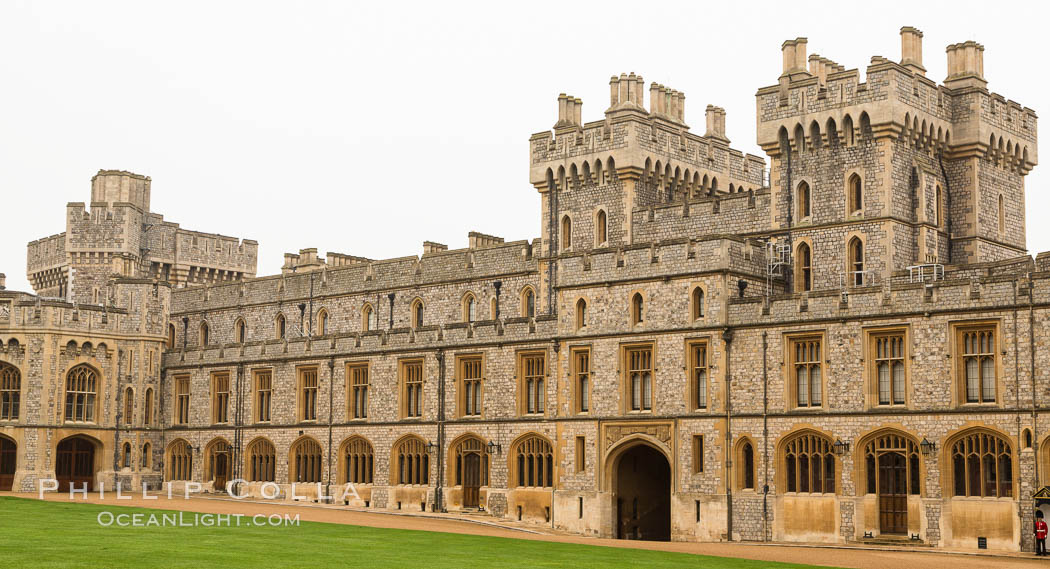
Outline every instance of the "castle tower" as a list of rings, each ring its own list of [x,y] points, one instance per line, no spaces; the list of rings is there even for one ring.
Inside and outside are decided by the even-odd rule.
[[[866,82],[860,82],[859,73],[817,55],[806,56],[806,38],[783,42],[783,72],[776,85],[760,89],[757,94],[758,142],[772,160],[770,182],[774,202],[770,212],[773,231],[791,247],[794,268],[792,276],[794,290],[873,285],[910,266],[930,263],[955,264],[993,261],[1025,254],[1024,177],[1037,161],[1036,117],[1033,111],[987,90],[983,70],[983,46],[972,41],[947,47],[949,75],[942,86],[924,75],[921,30],[901,28],[902,56],[900,64],[875,55],[866,70]],[[817,257],[834,262],[812,263]]]

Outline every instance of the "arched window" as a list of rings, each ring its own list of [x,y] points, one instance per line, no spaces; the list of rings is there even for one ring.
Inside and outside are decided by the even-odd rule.
[[[250,482],[275,482],[275,471],[276,455],[274,445],[268,440],[261,438],[257,438],[250,443],[246,449],[247,469],[246,474]]]
[[[810,126],[810,139],[813,150],[819,150],[822,146],[822,139],[818,123],[814,120]]]
[[[531,318],[535,316],[535,295],[533,289],[530,287],[526,287],[522,294],[522,316]]]
[[[847,215],[857,215],[861,213],[862,209],[862,187],[861,178],[856,173],[850,176],[847,184],[848,202]]]
[[[466,472],[469,465],[468,455],[477,455],[479,460],[477,474],[479,475],[478,486],[489,486],[489,456],[482,440],[472,436],[468,436],[456,445],[454,450],[455,454],[453,461],[454,473],[454,484],[458,486],[464,485],[464,479],[469,485],[471,473]]]
[[[749,439],[746,439],[738,445],[738,456],[737,458],[739,471],[737,474],[737,485],[739,489],[755,490],[755,451],[754,446]]]
[[[632,324],[641,324],[644,320],[644,307],[643,305],[644,301],[641,293],[635,293],[632,297],[630,311],[631,320]]]
[[[693,320],[698,320],[704,317],[704,290],[698,286],[693,289],[691,297],[691,311]]]
[[[373,483],[374,463],[374,454],[372,445],[365,439],[361,437],[351,437],[343,446],[342,459],[344,470],[342,483],[367,484]]]
[[[1005,233],[1005,224],[1006,222],[1005,217],[1004,196],[999,194],[998,201],[998,229],[999,233]]]
[[[599,210],[597,215],[596,224],[596,246],[599,246],[607,242],[607,216],[604,210]]]
[[[237,342],[242,344],[246,342],[247,336],[247,329],[246,324],[244,320],[239,318],[235,326],[235,330]]]
[[[553,453],[551,443],[546,439],[538,435],[528,435],[518,442],[510,456],[513,457],[516,476],[511,480],[516,482],[516,487],[551,487],[553,483]]]
[[[127,387],[124,392],[123,424],[130,425],[133,423],[134,393],[131,387]]]
[[[978,430],[961,436],[950,445],[955,496],[996,497],[1013,497],[1012,455],[1010,444],[993,432]]]
[[[228,442],[224,439],[218,438],[209,443],[205,450],[205,466],[204,481],[214,481],[220,465],[219,460],[229,460],[231,452],[231,448]],[[228,464],[226,467],[226,473],[228,473]]]
[[[862,112],[860,118],[860,129],[862,140],[869,140],[873,134],[870,122],[870,118],[866,112]]]
[[[278,314],[275,320],[275,335],[276,339],[281,340],[285,339],[286,335],[286,322],[285,318],[282,314]]]
[[[0,420],[16,420],[19,418],[20,406],[20,371],[13,366],[0,362]]]
[[[366,331],[372,331],[376,329],[376,312],[370,304],[366,304],[362,310],[362,328]]]
[[[864,445],[866,485],[866,492],[870,494],[920,494],[920,458],[916,443],[908,437],[895,433],[886,433],[871,440]]]
[[[310,438],[304,438],[294,444],[292,450],[293,482],[300,483],[315,483],[321,481],[321,471],[322,449],[318,442]]]
[[[121,464],[122,468],[132,468],[132,448],[130,442],[125,442],[122,446],[122,453]]]
[[[412,319],[412,328],[419,330],[424,324],[424,306],[422,300],[417,298],[413,301],[411,309]]]
[[[397,469],[391,468],[393,483],[404,485],[429,485],[429,456],[426,450],[426,446],[421,438],[410,436],[401,440],[395,447],[393,451],[393,462]]]
[[[794,135],[796,147],[796,151],[801,154],[806,152],[806,146],[805,133],[803,128],[800,124],[795,127]]]
[[[204,347],[209,345],[209,327],[206,322],[202,322],[200,326],[200,334],[199,336],[200,346]]]
[[[864,286],[865,282],[864,276],[863,243],[858,237],[854,237],[849,242],[847,246],[848,250],[848,259],[850,275],[849,281],[854,286]]]
[[[150,469],[152,465],[152,447],[150,442],[144,443],[142,448],[141,465],[142,469]]]
[[[68,372],[66,382],[65,421],[93,422],[96,414],[96,400],[98,385],[98,375],[95,370],[84,364],[76,366]]]
[[[572,240],[572,225],[570,217],[566,215],[562,217],[561,228],[561,248],[563,251],[571,248]]]
[[[472,293],[467,293],[463,298],[463,322],[475,322],[476,320],[477,304],[476,299]]]
[[[154,396],[152,387],[146,389],[143,407],[144,419],[144,426],[150,427],[153,423],[153,409],[154,401],[153,403]]]
[[[174,324],[168,324],[167,348],[172,351],[175,347],[176,335],[176,329]]]
[[[327,309],[323,309],[319,311],[317,319],[318,324],[317,327],[317,332],[319,335],[324,336],[328,334],[329,315]]]
[[[784,445],[784,456],[786,492],[811,493],[835,493],[835,462],[832,442],[824,436],[809,432],[804,432],[795,436]]]
[[[586,311],[587,305],[585,300],[581,298],[576,302],[575,311],[575,329],[579,330],[586,326]]]
[[[1022,433],[1022,443],[1026,449],[1032,448],[1033,443],[1032,438],[1032,430],[1025,428]]]
[[[844,144],[847,146],[852,146],[855,142],[855,134],[853,120],[849,115],[846,115],[843,120],[843,130]]]
[[[169,446],[168,457],[168,480],[175,481],[187,481],[191,480],[192,468],[192,451],[188,442],[183,439],[178,439]]]
[[[811,201],[810,188],[807,182],[801,182],[798,187],[797,192],[797,209],[798,219],[800,222],[805,220],[811,216]]]
[[[811,261],[811,252],[808,243],[802,243],[797,247],[796,262],[796,281],[798,284],[798,290],[803,291],[807,291],[811,290],[812,284]]]

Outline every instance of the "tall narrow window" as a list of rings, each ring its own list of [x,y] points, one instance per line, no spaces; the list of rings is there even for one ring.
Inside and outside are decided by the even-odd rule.
[[[562,251],[571,249],[572,239],[572,224],[569,216],[563,216],[561,224],[561,247]]]
[[[465,357],[460,359],[459,366],[461,394],[459,399],[463,416],[480,416],[482,407],[482,359],[478,357]]]
[[[692,408],[695,410],[705,410],[707,406],[708,374],[708,367],[707,346],[707,342],[697,342],[689,345],[689,358],[691,373],[690,381],[691,401]]]
[[[903,405],[905,401],[905,346],[903,333],[892,333],[894,334],[878,335],[873,337],[875,359],[874,360],[874,371],[877,384],[878,400],[878,405]]]
[[[353,437],[344,445],[343,456],[344,470],[343,483],[364,484],[373,484],[374,456],[372,445],[366,440],[360,437]]]
[[[230,392],[230,377],[229,373],[217,373],[212,375],[212,413],[213,423],[223,424],[228,422],[228,408]]]
[[[625,358],[627,366],[627,389],[626,398],[629,411],[652,411],[652,347],[641,347],[639,348],[630,348],[625,351]]]
[[[169,324],[168,327],[167,344],[167,348],[172,351],[175,347],[176,335],[176,329],[174,324]]]
[[[200,327],[200,346],[208,346],[210,341],[209,335],[210,329],[207,323],[202,323]]]
[[[995,329],[991,326],[972,329],[959,329],[960,354],[960,375],[965,378],[965,402],[970,403],[996,403],[996,380]]]
[[[247,333],[246,324],[243,320],[239,319],[236,324],[236,335],[238,343],[245,343],[247,338]]]
[[[419,330],[424,324],[424,307],[423,303],[420,299],[416,299],[412,305],[412,328]]]
[[[527,287],[524,291],[522,298],[522,316],[531,318],[535,316],[535,295],[531,287]]]
[[[822,372],[821,339],[817,337],[791,339],[791,352],[795,391],[795,402],[797,407],[822,407]]]
[[[147,442],[143,444],[141,457],[140,464],[143,469],[152,469],[152,448],[151,443]]]
[[[807,243],[801,243],[798,247],[796,257],[796,278],[799,291],[810,291],[812,287],[811,254],[810,247]]]
[[[405,418],[417,418],[422,416],[423,392],[423,362],[418,360],[400,362],[400,368],[402,385],[401,396],[401,415]]]
[[[1002,194],[998,198],[998,230],[1000,234],[1005,233],[1005,222],[1006,224],[1005,215],[1004,198]]]
[[[847,215],[853,215],[860,214],[862,209],[862,185],[860,176],[854,173],[849,179],[847,184],[848,202]]]
[[[314,483],[321,482],[322,458],[322,450],[320,444],[311,438],[304,438],[294,445],[292,450],[293,460],[291,476],[294,483]]]
[[[586,469],[586,445],[584,436],[575,436],[575,469],[577,473],[584,472]]]
[[[704,291],[700,286],[694,288],[691,297],[691,311],[693,320],[698,320],[704,317]]]
[[[940,185],[937,185],[935,189],[935,203],[934,222],[939,229],[942,225],[942,193]]]
[[[522,414],[543,414],[545,410],[544,400],[545,392],[545,378],[546,374],[545,363],[545,354],[541,353],[520,354],[519,367],[521,376],[520,391],[522,395]]]
[[[641,324],[644,320],[644,307],[643,305],[644,301],[641,293],[635,293],[632,297],[630,312],[632,324]]]
[[[185,425],[189,423],[190,385],[190,380],[189,376],[175,377],[175,424]]]
[[[267,440],[262,438],[257,438],[248,445],[246,452],[248,458],[247,471],[247,477],[250,482],[275,482],[275,476],[276,453],[273,444]]]
[[[754,447],[750,441],[745,441],[741,446],[740,466],[741,470],[740,475],[740,488],[747,489],[753,490],[755,488]]]
[[[259,370],[255,372],[255,404],[254,409],[256,422],[269,422],[271,418],[272,384],[272,371],[268,369],[263,370]]]
[[[125,425],[133,425],[134,401],[134,394],[132,388],[129,387],[124,390],[124,400],[123,421]]]
[[[280,313],[276,318],[275,323],[275,335],[276,339],[281,340],[285,339],[286,335],[286,322],[285,317]]]
[[[154,419],[153,409],[154,403],[154,396],[152,387],[146,389],[143,407],[144,419],[144,426],[148,427],[153,425]]]
[[[66,386],[65,421],[90,422],[95,421],[98,374],[91,368],[86,365],[82,364],[71,369],[67,375]]]
[[[18,369],[8,364],[0,363],[0,420],[16,420],[19,418],[20,405],[20,373]]]
[[[467,293],[463,299],[463,322],[475,322],[477,314],[477,303],[476,299],[472,293]]]
[[[575,311],[575,329],[579,330],[586,326],[586,313],[587,305],[585,300],[581,298],[577,300]]]
[[[596,246],[599,246],[607,242],[607,217],[604,210],[599,210],[596,222]]]
[[[704,472],[704,435],[693,435],[692,440],[692,456],[693,460],[692,471],[695,474]]]
[[[365,331],[372,331],[376,329],[376,314],[372,306],[366,304],[362,311],[362,326]]]
[[[182,439],[178,439],[169,446],[168,469],[168,480],[177,481],[187,481],[191,480],[192,466],[192,452],[189,443]]]
[[[811,203],[810,188],[807,182],[803,182],[799,184],[797,191],[797,213],[799,222],[804,221],[811,216]]]
[[[368,398],[369,372],[367,364],[353,364],[348,367],[348,376],[350,385],[349,406],[349,415],[351,419],[362,419],[367,418],[368,404]]]
[[[849,241],[847,247],[848,251],[850,276],[849,281],[853,286],[865,286],[864,259],[863,244],[859,238],[855,237]]]
[[[318,320],[317,333],[323,336],[328,334],[329,316],[327,310],[322,309],[317,316]]]
[[[317,415],[318,373],[316,368],[303,368],[299,370],[300,394],[300,415],[299,419],[303,421],[316,421]]]
[[[590,349],[579,349],[574,352],[574,366],[573,370],[575,378],[574,391],[575,409],[577,413],[588,413],[590,410],[590,378],[591,374],[590,365]]]

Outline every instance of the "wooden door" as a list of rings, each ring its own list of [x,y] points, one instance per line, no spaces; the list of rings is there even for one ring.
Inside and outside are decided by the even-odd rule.
[[[94,455],[95,447],[90,441],[76,436],[63,441],[58,445],[56,461],[56,478],[59,483],[59,492],[67,492],[72,484],[75,489],[82,489],[86,486],[89,491],[93,490],[94,476]]]
[[[227,453],[221,452],[215,455],[215,471],[213,487],[213,491],[225,491],[228,475],[228,462]]]
[[[8,491],[12,490],[13,480],[16,467],[16,444],[9,439],[0,436],[0,491]]]
[[[464,456],[463,489],[463,507],[478,507],[481,482],[480,455],[476,453],[469,453]]]
[[[878,461],[879,465],[878,492],[880,523],[880,532],[886,534],[906,534],[908,529],[907,518],[907,477],[906,460],[903,454],[894,452],[880,454]]]

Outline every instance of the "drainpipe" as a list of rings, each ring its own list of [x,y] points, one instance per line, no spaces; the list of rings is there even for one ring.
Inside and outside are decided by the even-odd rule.
[[[762,344],[763,355],[762,359],[763,375],[763,476],[764,480],[763,491],[763,541],[768,541],[768,500],[769,486],[768,482],[769,466],[768,429],[768,365],[767,361],[768,339],[768,333],[763,330],[762,339]]]
[[[445,355],[443,350],[439,349],[436,354],[438,366],[438,412],[437,417],[438,461],[437,484],[435,491],[434,509],[438,512],[444,512],[443,501],[443,485],[445,470],[444,466],[445,422]]]
[[[952,260],[951,237],[951,195],[950,184],[946,170],[942,158],[942,153],[939,151],[937,155],[938,163],[945,182],[945,193],[944,197],[945,201],[944,216],[945,231],[948,236],[946,240],[947,244],[947,263],[951,264]],[[937,221],[940,222],[939,218]]]
[[[1037,395],[1035,374],[1036,366],[1036,361],[1034,349],[1034,284],[1030,272],[1028,278],[1029,294],[1028,319],[1029,330],[1030,376],[1032,393],[1031,412],[1033,425],[1032,426],[1033,447],[1036,451],[1035,470],[1035,486],[1039,485],[1040,476],[1039,470],[1040,462],[1038,459],[1038,432]]]
[[[725,460],[727,508],[727,541],[733,542],[733,515],[732,492],[732,464],[731,411],[731,344],[733,332],[730,328],[724,328],[722,337],[725,344],[726,356],[725,389],[726,394],[725,401],[726,422],[725,439],[726,458]]]
[[[328,474],[325,495],[331,497],[330,489],[331,485],[332,463],[333,425],[333,405],[334,361],[334,357],[330,357],[328,362],[329,372],[329,405],[328,428],[328,443],[327,462]]]
[[[239,479],[242,473],[241,464],[243,437],[243,409],[244,399],[243,395],[244,371],[244,367],[242,363],[237,366],[237,395],[235,419],[234,444],[233,451],[232,464],[230,468],[234,480]],[[231,488],[237,496],[239,494],[239,482],[236,488]]]

